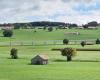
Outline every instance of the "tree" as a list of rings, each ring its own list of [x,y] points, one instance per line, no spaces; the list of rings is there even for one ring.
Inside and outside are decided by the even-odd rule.
[[[83,48],[86,44],[86,42],[84,41],[83,42],[82,40],[81,45]]]
[[[84,29],[87,29],[88,27],[88,25],[86,24],[84,25],[82,25]]]
[[[96,43],[96,44],[100,44],[100,42],[99,38],[97,38]]]
[[[53,29],[54,28],[50,27],[48,29],[49,32],[53,31]]]
[[[45,27],[44,25],[43,30],[46,30],[46,26]]]
[[[68,39],[64,39],[63,41],[64,42],[62,43],[67,45],[69,42],[69,40]]]
[[[93,22],[89,22],[88,25],[89,26],[93,26],[94,27],[98,26],[98,23],[95,21],[91,21]]]
[[[17,53],[17,49],[13,48],[12,48],[10,52],[11,58],[13,59],[17,59],[18,58]]]
[[[16,24],[12,24],[14,25],[14,29],[20,29],[21,25],[17,23],[14,23]]]
[[[13,31],[9,29],[5,29],[3,32],[3,36],[6,37],[12,37],[13,33]]]
[[[58,27],[54,28],[57,30],[58,30]]]
[[[76,55],[76,49],[72,48],[65,48],[61,50],[61,52],[62,56],[66,56],[67,57],[67,61],[72,61],[72,57]]]

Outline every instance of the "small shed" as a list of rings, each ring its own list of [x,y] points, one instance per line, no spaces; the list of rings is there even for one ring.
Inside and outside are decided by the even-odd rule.
[[[35,57],[31,59],[31,64],[36,65],[44,65],[48,64],[48,59],[47,55],[39,55],[35,56]]]

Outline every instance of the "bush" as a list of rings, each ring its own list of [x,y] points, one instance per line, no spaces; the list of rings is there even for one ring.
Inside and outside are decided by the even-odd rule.
[[[11,58],[13,59],[17,59],[18,58],[17,53],[17,49],[13,48],[12,48],[10,52]]]
[[[64,39],[63,41],[64,42],[62,43],[67,45],[69,42],[69,40],[68,39]]]
[[[82,40],[81,45],[83,48],[86,44],[86,42],[84,41],[83,42]]]
[[[3,31],[3,36],[6,37],[12,37],[13,33],[13,31],[8,29],[7,29]]]
[[[53,29],[54,28],[50,27],[48,29],[49,32],[53,31]]]
[[[45,27],[44,25],[43,30],[46,30],[46,26]]]
[[[100,44],[100,41],[97,37],[96,44]]]
[[[62,56],[66,56],[67,57],[67,61],[71,61],[73,56],[77,55],[76,54],[76,49],[72,48],[65,48],[61,50],[61,52]]]

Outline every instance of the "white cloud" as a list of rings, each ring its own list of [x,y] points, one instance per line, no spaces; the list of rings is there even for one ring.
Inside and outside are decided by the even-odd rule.
[[[96,3],[100,3],[99,0],[1,0],[0,5],[0,23],[4,23],[7,22],[5,23],[14,22],[24,22],[45,20],[56,21],[67,22],[71,22],[81,24],[85,23],[89,21],[95,20],[99,22],[100,22],[99,15],[100,17],[100,7],[98,7],[98,10],[93,10],[89,13],[87,14],[86,15],[87,11],[83,11],[83,13],[81,13],[81,7],[79,11],[74,9],[74,7],[75,7],[81,4],[84,4],[83,8],[84,7],[92,5],[97,5],[96,4]],[[94,7],[96,6],[92,6]],[[37,17],[39,18],[36,18]]]

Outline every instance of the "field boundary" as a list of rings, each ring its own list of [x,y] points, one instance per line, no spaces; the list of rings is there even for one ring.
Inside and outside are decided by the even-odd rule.
[[[48,41],[44,40],[46,41],[14,41],[4,42],[0,42],[0,46],[29,46],[42,45],[63,45],[63,40],[46,40]],[[94,43],[95,45],[95,40],[70,40],[69,43],[69,45],[80,45],[81,41],[86,41],[88,43],[93,45]]]

